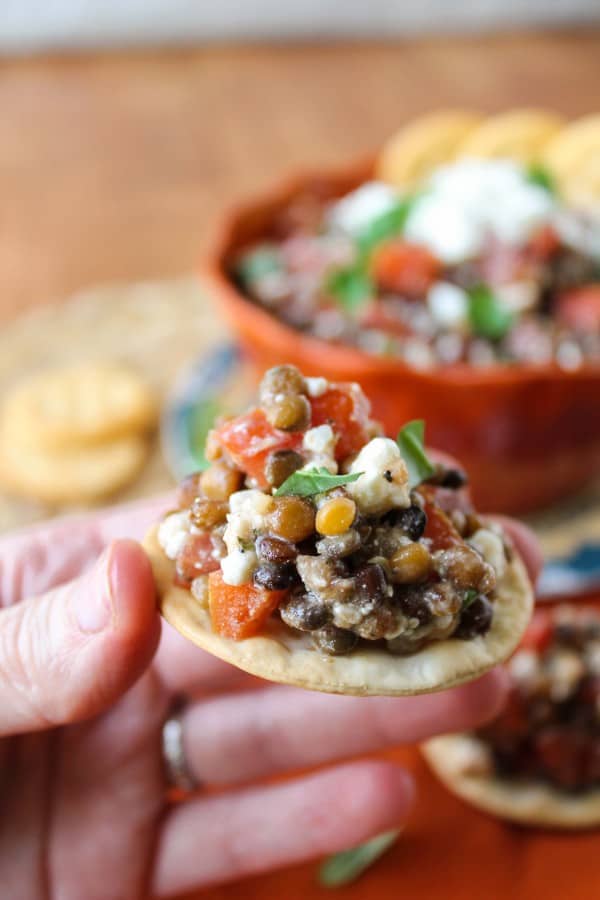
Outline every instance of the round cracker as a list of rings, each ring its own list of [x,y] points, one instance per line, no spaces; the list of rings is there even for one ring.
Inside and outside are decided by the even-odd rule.
[[[153,396],[146,384],[135,372],[121,365],[105,363],[74,366],[39,373],[16,385],[6,396],[0,412],[1,428],[8,428],[19,443],[51,450],[94,444],[148,429],[156,422],[157,406]]]
[[[151,560],[158,591],[160,608],[165,619],[182,634],[203,649],[243,670],[268,680],[324,692],[355,695],[412,695],[440,690],[474,679],[508,657],[517,646],[529,620],[533,606],[533,594],[523,563],[515,556],[498,587],[492,628],[485,636],[466,641],[451,639],[432,643],[411,656],[395,656],[380,648],[361,648],[345,656],[327,656],[319,653],[313,646],[309,635],[291,629],[273,619],[266,634],[240,641],[223,638],[212,630],[209,612],[189,591],[173,584],[174,565],[164,554],[157,541],[157,529],[152,529],[143,542]]]
[[[125,437],[112,441],[88,447],[55,451],[42,450],[15,442],[11,432],[0,431],[0,484],[8,490],[22,496],[54,505],[94,501],[102,499],[128,484],[138,474],[148,455],[148,443],[139,436]]]
[[[446,110],[419,117],[396,132],[384,145],[376,161],[376,173],[378,178],[400,187],[411,187],[420,182],[436,167],[453,159],[458,148],[481,120],[481,116],[473,112],[460,110]]]
[[[546,784],[529,780],[518,781],[494,776],[470,774],[465,766],[465,758],[482,746],[482,742],[472,735],[458,734],[433,738],[422,746],[422,751],[432,769],[449,790],[480,809],[505,819],[523,824],[566,829],[582,829],[600,825],[600,789],[595,789],[580,795],[572,795],[558,790]]]
[[[548,145],[542,159],[544,164],[555,178],[561,192],[569,202],[579,205],[595,205],[600,199],[600,115],[596,114],[577,120],[562,130]]]
[[[489,117],[469,133],[459,148],[460,155],[484,158],[510,158],[525,163],[531,162],[539,157],[554,135],[558,133],[564,123],[564,119],[553,112],[535,109],[518,109]]]

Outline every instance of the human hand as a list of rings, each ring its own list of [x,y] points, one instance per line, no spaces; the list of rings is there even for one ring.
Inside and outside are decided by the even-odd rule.
[[[194,647],[163,623],[161,632],[150,565],[140,546],[124,536],[140,537],[166,505],[161,499],[41,526],[0,540],[0,641],[0,877],[4,894],[14,900],[40,900],[50,895],[67,900],[94,900],[169,895],[341,850],[403,822],[413,798],[413,786],[408,774],[390,762],[364,760],[330,766],[322,771],[273,784],[259,782],[274,773],[315,766],[448,731],[471,729],[494,714],[503,700],[504,680],[498,669],[473,683],[437,694],[396,699],[339,697],[260,683]],[[184,748],[191,771],[201,784],[223,788],[169,805],[161,751],[161,730],[175,697],[183,693],[192,698],[183,714]],[[521,525],[508,525],[534,579],[541,559],[532,535]]]

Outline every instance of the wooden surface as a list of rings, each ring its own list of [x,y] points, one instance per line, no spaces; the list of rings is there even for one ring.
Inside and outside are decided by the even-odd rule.
[[[60,299],[78,288],[105,281],[168,276],[192,270],[215,215],[232,197],[261,188],[275,175],[300,162],[330,162],[369,151],[403,120],[425,109],[457,103],[493,110],[516,104],[546,104],[573,115],[600,107],[600,30],[579,33],[434,40],[388,44],[224,48],[0,62],[0,318],[32,304]]]

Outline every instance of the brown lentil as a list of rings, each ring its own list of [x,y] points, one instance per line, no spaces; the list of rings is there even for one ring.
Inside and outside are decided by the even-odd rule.
[[[297,431],[304,430],[310,422],[311,408],[307,399],[302,394],[278,394],[264,402],[264,409],[267,419],[272,426],[285,431]]]
[[[458,588],[463,590],[474,589],[487,593],[495,587],[495,574],[493,568],[470,546],[463,544],[436,552],[433,557],[434,567],[436,571],[443,579],[447,579]]]
[[[394,582],[401,584],[410,584],[424,581],[430,573],[432,565],[431,555],[423,544],[415,542],[399,547],[389,561]]]
[[[182,510],[190,507],[194,500],[202,493],[199,485],[199,481],[203,473],[201,472],[196,472],[185,477],[179,485],[177,493],[177,507]]]
[[[190,517],[193,524],[200,529],[210,529],[222,523],[226,520],[228,509],[228,503],[221,501],[205,499],[201,497],[197,497],[192,504],[190,511]]]
[[[313,631],[321,628],[328,623],[330,616],[327,606],[312,595],[303,593],[292,593],[291,597],[280,605],[279,612],[284,623],[301,631]]]
[[[209,462],[213,462],[223,457],[223,450],[219,440],[217,432],[214,428],[208,431],[204,452],[204,455]]]
[[[265,535],[258,538],[256,545],[256,551],[259,559],[269,562],[276,563],[292,562],[298,554],[297,547],[288,541],[268,535]]]
[[[304,378],[300,372],[296,367],[289,365],[281,365],[270,369],[263,376],[259,389],[260,400],[263,405],[274,396],[278,394],[306,394],[307,386]]]
[[[272,487],[277,488],[298,469],[304,465],[304,459],[301,454],[293,450],[282,450],[271,453],[267,459],[265,467],[265,476],[268,482]]]
[[[358,639],[357,635],[350,631],[338,628],[333,625],[327,625],[319,630],[313,632],[313,639],[317,647],[321,650],[331,655],[340,655],[345,654],[351,651],[357,643]]]
[[[267,520],[267,529],[276,536],[293,543],[304,540],[313,534],[315,525],[315,510],[310,502],[295,496],[274,497],[275,508],[269,514]]]
[[[228,499],[231,494],[237,491],[242,487],[244,473],[221,462],[216,462],[203,472],[200,478],[200,487],[205,497],[211,500],[224,501]]]

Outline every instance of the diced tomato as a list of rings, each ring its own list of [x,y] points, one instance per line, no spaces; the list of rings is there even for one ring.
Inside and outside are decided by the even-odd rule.
[[[432,541],[432,550],[446,549],[463,543],[463,539],[449,517],[434,501],[435,491],[427,487],[421,487],[418,491],[424,501],[424,510],[427,517],[427,521],[424,536]]]
[[[545,651],[552,641],[554,629],[553,623],[551,617],[547,611],[537,610],[534,614],[521,641],[520,647],[537,652],[535,653],[541,654]]]
[[[370,305],[361,316],[360,323],[362,327],[379,330],[389,334],[404,337],[412,333],[407,324],[383,309],[380,303],[377,302]]]
[[[245,414],[224,423],[216,432],[220,444],[227,452],[236,466],[254,479],[258,487],[263,489],[268,487],[264,472],[267,457],[275,450],[294,449],[302,444],[302,434],[284,432],[270,425],[263,410],[256,408]]]
[[[215,631],[222,636],[236,640],[241,640],[255,635],[259,632],[270,615],[290,591],[285,590],[279,591],[269,591],[257,588],[252,583],[236,586],[229,585],[224,582],[221,571],[217,570],[209,574],[209,608],[212,624]]]
[[[335,458],[339,461],[358,452],[370,438],[367,429],[370,409],[369,403],[362,391],[357,385],[349,384],[334,384],[320,396],[310,399],[312,410],[312,427],[328,423],[339,437],[335,447]]]
[[[567,292],[558,298],[556,314],[558,321],[577,332],[592,332],[600,330],[600,283],[585,285]]]
[[[177,578],[179,583],[188,584],[196,577],[210,573],[219,568],[220,562],[214,557],[215,546],[209,532],[199,534],[193,534],[188,537],[177,557],[175,565]]]
[[[440,275],[442,268],[440,261],[424,246],[403,241],[394,240],[383,244],[375,251],[372,261],[372,273],[379,286],[385,290],[397,292],[406,297],[417,299],[423,298],[432,284]]]
[[[557,253],[561,246],[561,240],[556,230],[550,225],[545,225],[532,235],[528,243],[527,249],[532,258],[542,261],[548,260]]]

